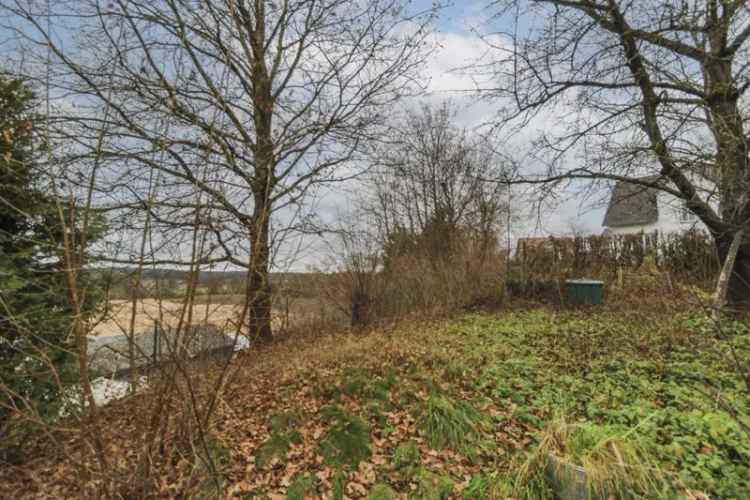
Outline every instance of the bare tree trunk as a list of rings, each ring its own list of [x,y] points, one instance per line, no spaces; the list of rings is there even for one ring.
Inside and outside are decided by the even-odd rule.
[[[750,245],[745,244],[741,246],[734,264],[734,271],[730,279],[728,291],[728,304],[734,309],[740,312],[746,312],[750,311]]]
[[[248,277],[247,292],[247,298],[249,302],[248,313],[248,324],[249,338],[265,343],[272,341],[273,337],[271,323],[271,289],[269,279],[270,255],[269,232],[269,219],[265,214],[261,214],[251,235],[252,247]]]
[[[369,318],[368,317],[367,304],[369,300],[367,289],[367,287],[364,281],[366,278],[363,276],[357,276],[357,274],[365,272],[364,270],[355,270],[354,283],[351,299],[351,312],[350,323],[351,327],[356,328],[364,326],[368,323]]]
[[[725,287],[725,299],[722,299],[722,307],[724,304],[732,311],[740,313],[750,312],[750,244],[742,240],[744,236],[744,230],[732,235],[716,239],[717,250],[724,269],[721,274],[717,288],[717,298],[719,291],[719,287]]]
[[[707,58],[705,69],[709,93],[708,106],[710,126],[717,144],[716,165],[720,172],[719,186],[722,218],[743,228],[747,223],[748,209],[746,208],[748,184],[750,173],[748,166],[748,143],[745,134],[742,115],[740,111],[740,94],[733,76],[733,59],[718,57],[720,51],[725,45],[726,30],[722,26],[718,26],[709,33],[713,53],[716,57]],[[723,268],[719,281],[726,280],[726,298],[722,298],[722,306],[726,305],[732,310],[738,312],[750,312],[750,244],[744,241],[747,232],[742,229],[738,231],[726,231],[719,235],[715,235],[716,244]],[[725,275],[725,270],[731,271],[730,275]]]
[[[274,97],[272,87],[272,79],[265,57],[266,24],[265,1],[255,0],[253,9],[255,21],[249,42],[253,56],[252,73],[253,89],[252,94],[255,130],[254,159],[254,179],[252,185],[254,208],[253,223],[250,231],[251,247],[247,288],[249,337],[268,344],[273,338],[271,323],[271,289],[269,280],[270,262],[270,218],[273,207],[272,193],[274,185],[275,165],[273,131]],[[237,5],[244,19],[253,20],[252,16],[243,5]]]

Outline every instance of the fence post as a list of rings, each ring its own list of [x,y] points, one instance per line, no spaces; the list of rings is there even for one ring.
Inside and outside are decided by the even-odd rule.
[[[526,242],[525,239],[522,243],[522,249],[521,272],[521,286],[522,292],[520,293],[526,294],[526,272],[527,250]]]

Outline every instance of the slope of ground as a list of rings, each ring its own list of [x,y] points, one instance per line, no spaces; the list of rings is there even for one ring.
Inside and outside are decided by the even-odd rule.
[[[264,352],[243,354],[233,361],[235,370],[220,402],[211,435],[218,467],[216,480],[198,487],[180,480],[180,467],[162,481],[162,496],[194,495],[251,498],[426,498],[543,498],[552,492],[528,466],[550,422],[563,418],[599,440],[576,434],[581,447],[596,450],[599,442],[626,442],[636,445],[639,457],[653,469],[652,483],[641,485],[648,496],[700,498],[705,493],[714,498],[749,498],[750,490],[750,446],[741,426],[749,422],[730,418],[725,408],[747,408],[750,401],[745,387],[706,325],[686,315],[661,319],[631,314],[536,311],[470,316],[446,323],[403,327],[389,332],[325,337],[303,346],[275,346]],[[48,459],[35,463],[35,482],[14,474],[0,479],[11,488],[21,487],[31,495],[71,496],[81,486],[71,483],[72,466]],[[107,438],[127,468],[128,400],[107,408],[112,426],[119,430]],[[730,341],[747,347],[748,333],[740,325]]]

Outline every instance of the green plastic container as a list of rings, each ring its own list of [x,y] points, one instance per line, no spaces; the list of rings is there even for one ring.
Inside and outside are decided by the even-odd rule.
[[[604,297],[604,282],[595,280],[579,279],[575,280],[566,280],[565,284],[566,300],[569,305],[599,305],[603,304]]]

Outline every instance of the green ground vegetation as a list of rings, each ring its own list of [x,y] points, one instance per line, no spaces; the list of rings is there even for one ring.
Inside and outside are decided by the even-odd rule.
[[[209,448],[220,487],[244,498],[311,497],[392,499],[539,499],[560,497],[560,492],[589,492],[588,498],[750,498],[750,396],[743,367],[750,366],[750,331],[745,323],[725,320],[720,328],[697,312],[667,314],[597,310],[566,311],[538,308],[523,311],[473,314],[454,320],[402,326],[390,332],[325,337],[306,347],[293,346],[281,363],[269,365],[266,371],[237,372],[225,419],[217,418],[212,434],[221,445]],[[205,483],[205,491],[216,491],[216,480]],[[264,352],[269,363],[277,358]],[[278,379],[261,374],[285,375]]]
[[[741,498],[750,496],[750,422],[743,410],[750,407],[749,393],[734,361],[747,362],[748,329],[736,322],[718,338],[710,323],[690,314],[662,318],[623,314],[536,310],[496,315],[472,315],[414,336],[429,336],[429,342],[416,342],[427,347],[387,366],[399,384],[382,384],[387,369],[360,368],[341,372],[337,386],[350,398],[387,400],[397,411],[404,409],[414,416],[419,439],[431,450],[457,452],[472,464],[473,476],[464,490],[486,498],[551,496],[555,480],[549,481],[549,455],[587,469],[588,489],[607,495],[671,498],[695,491],[723,498]],[[419,446],[407,441],[394,449],[390,470],[409,471],[403,484],[411,483],[412,497],[425,490],[424,498],[441,498],[456,478],[445,472],[440,481],[424,480],[438,473],[421,466]]]

